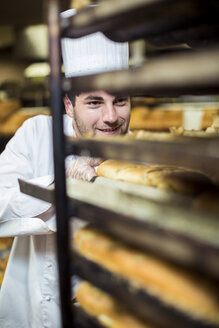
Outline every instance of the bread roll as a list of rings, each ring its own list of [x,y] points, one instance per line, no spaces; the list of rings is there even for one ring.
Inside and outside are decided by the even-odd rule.
[[[217,290],[214,285],[205,280],[201,280],[198,276],[177,267],[148,253],[137,250],[126,245],[93,229],[87,228],[83,228],[76,233],[74,240],[78,251],[81,255],[98,264],[104,267],[113,273],[129,280],[132,285],[143,288],[149,293],[154,295],[167,304],[188,313],[192,316],[208,322],[219,324],[219,296]]]

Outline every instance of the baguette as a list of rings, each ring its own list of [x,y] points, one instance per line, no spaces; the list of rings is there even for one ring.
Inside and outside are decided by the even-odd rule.
[[[95,317],[104,327],[115,328],[152,328],[131,314],[113,298],[106,293],[86,282],[82,282],[77,289],[76,294],[76,298],[83,310],[90,315]]]
[[[115,180],[124,181],[137,184],[149,186],[168,191],[173,191],[190,195],[196,195],[200,193],[204,190],[213,188],[214,186],[213,182],[206,176],[200,172],[194,171],[180,167],[164,165],[147,165],[132,163],[124,162],[113,160],[108,160],[99,165],[96,175]]]

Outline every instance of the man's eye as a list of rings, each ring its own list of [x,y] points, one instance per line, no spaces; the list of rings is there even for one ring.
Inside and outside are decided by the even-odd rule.
[[[89,102],[88,105],[92,106],[96,106],[100,105],[100,102],[96,101],[91,101],[93,102]]]
[[[117,99],[115,102],[115,104],[121,106],[126,104],[126,99],[122,98],[121,99]]]

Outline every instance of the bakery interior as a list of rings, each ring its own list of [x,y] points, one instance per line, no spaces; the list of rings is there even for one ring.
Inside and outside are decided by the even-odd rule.
[[[39,114],[53,115],[55,124],[63,110],[59,103],[51,109],[57,99],[56,87],[60,77],[64,79],[63,70],[58,78],[54,72],[61,63],[56,62],[48,45],[51,40],[51,28],[47,22],[51,2],[57,6],[57,13],[72,8],[77,8],[78,12],[70,21],[64,21],[61,27],[68,37],[79,37],[100,30],[113,41],[129,41],[130,69],[126,71],[105,73],[105,80],[101,79],[101,75],[77,78],[72,82],[66,80],[62,89],[74,88],[76,92],[88,90],[90,86],[105,84],[112,94],[119,92],[130,95],[132,104],[130,126],[131,134],[126,137],[71,139],[66,140],[66,152],[108,159],[97,171],[98,176],[94,183],[85,184],[79,181],[68,181],[66,188],[69,210],[62,203],[63,180],[57,178],[56,189],[46,189],[40,192],[36,186],[23,183],[20,188],[23,192],[43,200],[49,198],[57,207],[57,239],[63,327],[152,327],[156,328],[189,327],[219,327],[219,204],[219,26],[218,22],[219,4],[217,0],[205,2],[200,0],[183,1],[157,0],[150,1],[108,0],[91,1],[87,0],[35,1],[22,0],[18,2],[3,2],[0,17],[0,153],[25,120]],[[13,238],[0,238],[0,286],[4,276]],[[74,214],[89,224],[68,241]],[[70,300],[70,279],[75,274],[84,280],[78,288],[74,302]],[[57,173],[63,176],[57,160]],[[62,215],[66,218],[67,225],[63,223]],[[55,143],[59,143],[58,137],[54,136]],[[112,77],[115,83],[109,83]],[[60,34],[55,41],[59,42]]]

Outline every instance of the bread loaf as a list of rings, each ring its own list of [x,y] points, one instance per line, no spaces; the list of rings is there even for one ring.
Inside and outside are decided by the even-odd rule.
[[[76,296],[77,300],[82,308],[86,312],[90,315],[95,317],[101,324],[101,325],[112,328],[152,328],[131,314],[113,298],[104,292],[97,288],[86,282],[82,282],[78,288],[76,292]]]
[[[154,109],[151,109],[144,106],[140,107],[141,106],[133,108],[133,109],[131,113],[130,128],[131,130],[136,129],[145,129],[151,131],[168,131],[169,128],[173,126],[179,127],[182,123],[183,112],[177,108],[175,109],[177,110],[162,110],[164,109],[158,107]]]
[[[174,166],[162,165],[145,165],[133,163],[124,162],[112,160],[107,160],[100,165],[97,170],[97,175],[100,176],[111,179],[149,186],[169,191],[179,192],[190,195],[194,195],[198,194],[204,190],[208,189],[213,187],[213,184],[209,178],[202,173],[179,167]]]

